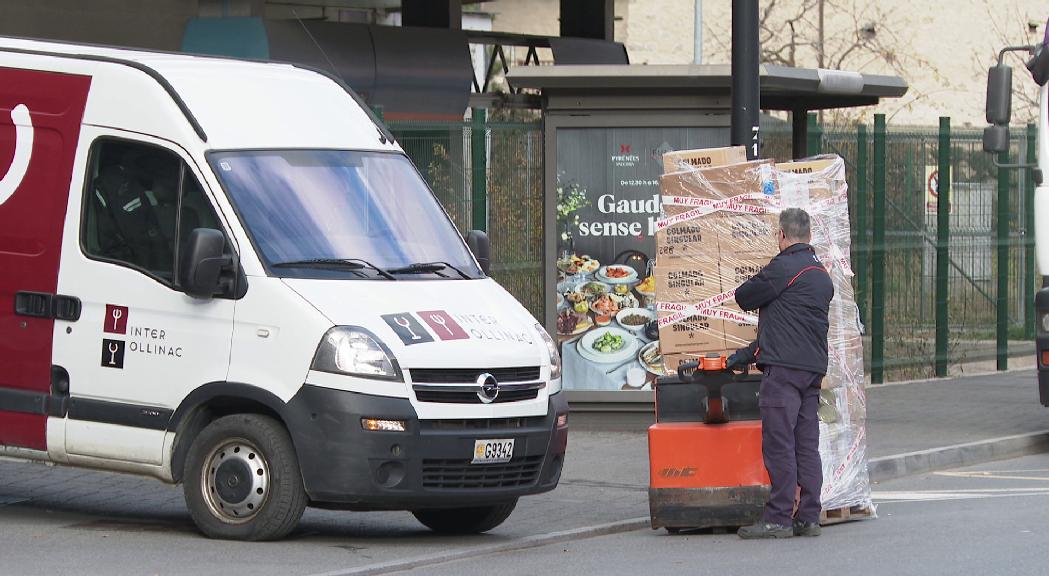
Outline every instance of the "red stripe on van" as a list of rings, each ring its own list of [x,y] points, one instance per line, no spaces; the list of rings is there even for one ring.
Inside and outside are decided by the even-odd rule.
[[[47,394],[50,390],[50,374],[54,320],[14,315],[15,292],[32,291],[53,294],[57,288],[64,224],[79,133],[91,80],[88,76],[0,67],[0,226],[0,389],[17,389]],[[1,411],[5,408],[0,403],[0,444],[46,450],[46,416]],[[19,137],[13,118],[22,117],[27,109],[31,121],[32,143],[28,164],[20,181],[16,158]],[[19,184],[8,197],[5,193],[17,180]],[[78,182],[72,185],[78,192],[82,185]]]

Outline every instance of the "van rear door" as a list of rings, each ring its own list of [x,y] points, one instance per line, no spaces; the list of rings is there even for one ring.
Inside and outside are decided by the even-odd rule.
[[[63,230],[74,157],[91,78],[87,76],[0,67],[0,444],[46,451],[46,416],[51,390],[52,345]],[[75,301],[65,301],[64,313],[75,313]]]

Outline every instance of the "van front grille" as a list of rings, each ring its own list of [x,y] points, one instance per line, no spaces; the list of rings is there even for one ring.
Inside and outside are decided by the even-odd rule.
[[[479,404],[483,403],[476,390],[466,391],[455,390],[445,391],[431,387],[427,388],[415,387],[416,398],[421,402],[469,404]],[[496,404],[532,400],[538,398],[539,388],[517,390],[501,390],[498,395],[491,403]]]
[[[462,430],[539,428],[544,427],[545,417],[540,415],[535,417],[521,417],[481,419],[450,419],[420,420],[420,428],[424,430]]]
[[[408,371],[414,383],[457,384],[471,384],[476,383],[479,376],[484,373],[490,374],[499,382],[524,382],[537,381],[540,376],[540,369],[537,365],[530,367],[492,368],[413,368]]]
[[[533,485],[537,480],[543,461],[542,455],[514,458],[511,462],[503,464],[473,464],[468,460],[428,459],[423,460],[422,480],[424,489],[464,490],[473,489],[519,487]]]

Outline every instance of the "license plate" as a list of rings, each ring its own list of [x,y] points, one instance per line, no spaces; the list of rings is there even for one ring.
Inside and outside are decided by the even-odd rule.
[[[496,439],[492,440],[475,440],[472,464],[505,463],[511,461],[513,455],[514,439]]]

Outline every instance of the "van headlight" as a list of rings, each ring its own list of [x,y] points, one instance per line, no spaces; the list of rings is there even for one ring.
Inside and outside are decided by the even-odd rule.
[[[353,327],[342,326],[332,328],[324,335],[318,348],[312,366],[312,370],[371,378],[401,380],[401,375],[395,359],[387,347],[376,337],[365,330]]]
[[[550,376],[551,380],[560,378],[561,374],[561,360],[555,342],[541,324],[537,323],[534,326],[537,332],[545,344],[549,355],[550,369]]]

